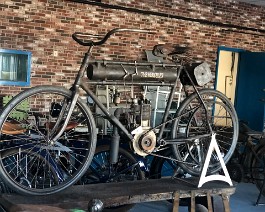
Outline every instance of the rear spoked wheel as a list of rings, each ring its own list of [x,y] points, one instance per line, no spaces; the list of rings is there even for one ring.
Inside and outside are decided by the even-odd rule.
[[[180,117],[173,123],[172,134],[172,138],[192,138],[184,143],[172,145],[173,152],[177,160],[180,161],[179,166],[183,167],[183,170],[194,176],[199,176],[201,172],[205,159],[212,137],[210,126],[216,135],[216,139],[225,163],[227,163],[233,153],[236,146],[239,131],[238,120],[235,110],[229,99],[219,91],[208,89],[201,89],[199,92],[203,100],[205,107],[201,102],[196,93],[193,94],[186,98],[179,108],[176,115]],[[208,170],[208,174],[217,172],[222,168],[216,153],[214,151],[211,157]]]

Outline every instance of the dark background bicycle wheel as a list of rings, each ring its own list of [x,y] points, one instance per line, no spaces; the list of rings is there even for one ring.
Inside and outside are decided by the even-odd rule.
[[[123,148],[119,148],[119,152],[118,161],[116,164],[112,165],[109,163],[110,147],[109,145],[99,145],[96,149],[95,154],[93,158],[90,166],[88,170],[85,174],[81,179],[79,183],[80,184],[100,183],[117,182],[137,180],[141,180],[145,179],[145,175],[135,157],[127,150]],[[107,208],[102,211],[109,211],[107,212],[114,211],[127,211],[135,205],[132,204],[130,205],[124,205],[116,207]]]

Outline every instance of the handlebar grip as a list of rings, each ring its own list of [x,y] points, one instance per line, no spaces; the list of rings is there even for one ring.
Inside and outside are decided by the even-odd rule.
[[[143,29],[138,29],[122,28],[115,28],[113,29],[107,33],[101,41],[95,42],[94,41],[94,45],[101,45],[105,43],[112,34],[119,32],[123,32],[127,31],[128,32],[138,32],[149,33],[153,33],[149,30]]]
[[[87,40],[89,41],[83,41],[77,37],[77,35],[82,36],[87,36],[99,38],[99,36],[98,35],[94,35],[83,33],[81,33],[77,32],[72,35],[72,37],[75,41],[81,45],[86,46],[95,46],[104,44],[108,39],[111,35],[117,32],[125,32],[123,31],[138,32],[149,33],[153,34],[155,33],[149,30],[143,29],[133,29],[119,28],[115,28],[111,30],[100,40],[98,41]]]
[[[78,38],[77,35],[85,35],[82,33],[76,32],[72,34],[72,38],[79,44],[83,46],[93,46],[93,43],[95,43],[91,40],[85,42]]]

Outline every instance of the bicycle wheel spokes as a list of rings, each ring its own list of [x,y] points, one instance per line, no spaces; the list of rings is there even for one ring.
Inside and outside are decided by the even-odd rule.
[[[4,165],[6,170],[10,176],[22,185],[34,189],[41,189],[48,188],[54,185],[58,185],[58,179],[55,171],[45,159],[40,155],[33,152],[22,150],[24,149],[11,149],[13,150],[8,150],[2,153],[2,161]]]
[[[104,145],[97,147],[96,152],[94,156],[90,166],[86,174],[82,178],[82,184],[102,183],[115,182],[128,181],[139,180],[144,179],[144,175],[140,168],[139,164],[136,160],[127,150],[120,148],[119,153],[118,162],[115,164],[110,164],[109,159],[110,161],[110,151],[109,146]]]
[[[76,105],[64,132],[58,140],[53,140],[62,127],[69,109],[71,92],[57,87],[53,88],[45,87],[38,87],[22,93],[11,101],[12,106],[7,106],[3,113],[4,117],[0,120],[1,134],[1,147],[0,152],[2,160],[0,162],[1,174],[5,181],[15,190],[21,193],[34,194],[42,194],[53,193],[62,189],[76,182],[86,170],[92,158],[95,142],[94,124],[91,113],[87,109],[86,105],[79,100]],[[9,151],[13,155],[6,155]]]
[[[173,136],[180,136],[192,138],[192,137],[200,135],[205,135],[209,134],[209,136],[196,139],[183,145],[173,145],[174,152],[177,158],[185,162],[196,164],[197,165],[182,165],[184,170],[194,175],[199,175],[203,165],[211,140],[211,134],[215,132],[217,142],[225,162],[227,162],[231,156],[235,148],[238,134],[238,123],[236,114],[231,103],[224,95],[217,91],[208,89],[200,90],[201,97],[203,98],[204,106],[196,94],[189,96],[180,107],[177,115],[181,116],[174,124],[175,129]],[[217,171],[221,168],[219,160],[215,152],[213,152],[210,160],[209,173],[213,173]]]

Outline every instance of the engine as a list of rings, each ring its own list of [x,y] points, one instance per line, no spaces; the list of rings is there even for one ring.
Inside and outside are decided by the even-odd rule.
[[[135,98],[130,100],[130,107],[124,115],[124,116],[121,121],[126,126],[128,131],[132,132],[134,136],[134,140],[132,144],[133,149],[138,155],[145,156],[149,153],[153,151],[156,145],[156,136],[154,132],[153,131],[149,131],[151,127],[151,106],[150,101],[146,99]]]
[[[147,99],[143,100],[139,98],[136,98],[129,100],[130,105],[130,109],[128,111],[126,115],[127,117],[128,125],[127,129],[130,131],[132,131],[140,126],[145,129],[149,129],[150,128],[151,110],[151,106],[150,101],[146,100]]]

